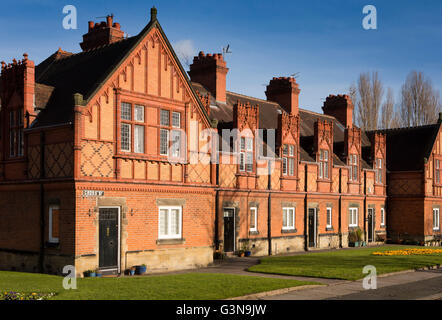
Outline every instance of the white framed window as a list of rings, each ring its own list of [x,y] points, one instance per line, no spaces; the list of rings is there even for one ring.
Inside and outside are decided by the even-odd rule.
[[[332,209],[331,207],[327,207],[326,211],[327,213],[327,226],[325,226],[329,229],[333,228],[332,227]]]
[[[179,130],[172,130],[171,134],[172,142],[171,150],[172,152],[172,157],[174,157],[179,158],[181,154],[181,131]]]
[[[285,177],[288,173],[288,162],[287,164],[288,158],[285,158],[284,156],[283,160],[282,165],[283,163],[283,174]]]
[[[169,147],[169,130],[163,129],[161,129],[160,132],[160,155],[168,155]]]
[[[329,179],[329,154],[328,150],[320,150],[319,163],[319,178]]]
[[[144,126],[140,126],[136,125],[135,127],[134,125],[134,152],[137,153],[144,153]]]
[[[349,211],[349,227],[357,227],[358,225],[358,208],[350,208]]]
[[[249,138],[241,137],[240,140],[240,150],[239,157],[240,171],[243,172],[247,171],[248,172],[253,172],[253,142],[254,142],[253,138]]]
[[[60,209],[58,205],[51,205],[49,208],[49,229],[48,227],[49,234],[48,238],[50,243],[59,243],[59,227]]]
[[[177,128],[181,128],[181,114],[178,112],[173,112],[172,115],[172,127]]]
[[[132,111],[132,105],[129,103],[122,102],[121,105],[121,118],[122,120],[126,120],[131,121],[132,119],[132,114],[131,109]]]
[[[350,173],[350,177],[349,177],[351,181],[357,181],[358,179],[358,156],[356,155],[350,155],[349,158]]]
[[[295,208],[291,207],[293,208],[283,208],[283,230],[294,230],[295,228]]]
[[[126,152],[130,152],[131,150],[131,126],[130,124],[122,123],[121,126],[121,150]]]
[[[252,207],[251,209],[250,207],[250,232],[257,232],[258,228],[257,227],[257,217],[258,211],[256,207]]]
[[[170,122],[170,112],[167,110],[161,110],[160,113],[160,125],[165,126],[169,126]]]
[[[385,225],[385,209],[383,208],[381,208],[381,226],[384,227]]]
[[[159,208],[159,239],[182,239],[182,207],[176,206],[163,206]]]
[[[376,164],[376,181],[378,184],[382,184],[383,182],[383,160],[381,159],[377,159]]]
[[[434,208],[433,211],[433,230],[435,231],[439,231],[440,229],[440,209],[438,208]]]
[[[239,155],[239,163],[240,171],[243,172],[245,171],[245,153],[241,152]]]
[[[145,119],[144,112],[144,106],[139,105],[135,105],[134,110],[134,120],[137,122],[144,122],[144,117]]]

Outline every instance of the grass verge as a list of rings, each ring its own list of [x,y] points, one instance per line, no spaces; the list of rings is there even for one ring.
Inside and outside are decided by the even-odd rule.
[[[314,282],[307,282],[291,280],[222,274],[202,274],[194,273],[174,275],[110,278],[85,278],[77,279],[77,290],[65,290],[62,285],[63,277],[47,275],[12,272],[0,272],[0,292],[11,291],[29,293],[56,293],[51,299],[68,300],[213,300],[224,299],[280,289],[305,285],[318,284]]]
[[[402,246],[386,246],[379,248],[365,248],[350,250],[344,250],[328,252],[312,253],[301,255],[277,257],[270,257],[262,259],[261,263],[248,269],[248,271],[254,272],[285,275],[350,280],[357,280],[362,278],[367,275],[362,273],[364,266],[371,265],[376,267],[378,275],[423,267],[431,265],[442,264],[442,254],[402,256],[373,256],[372,252],[379,251],[397,250],[408,248],[420,248],[422,247]]]

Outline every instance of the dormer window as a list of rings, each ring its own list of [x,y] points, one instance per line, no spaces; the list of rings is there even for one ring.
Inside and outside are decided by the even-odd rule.
[[[327,150],[320,150],[319,161],[319,178],[324,179],[328,179],[329,177],[329,151]]]
[[[253,172],[253,138],[241,137],[240,140],[240,155],[239,153],[240,161],[239,160],[240,167],[240,171],[245,172]]]
[[[441,183],[441,161],[439,159],[435,159],[434,162],[434,168],[435,174],[434,172],[435,180],[435,184],[440,185]]]
[[[21,157],[24,155],[24,149],[23,126],[23,108],[18,110],[14,110],[10,111],[9,116],[9,123],[10,153],[10,158]]]
[[[378,184],[382,184],[383,182],[383,159],[377,159],[376,162],[376,181]]]
[[[350,180],[353,181],[358,181],[358,155],[354,155],[354,154],[349,156],[348,164],[350,167]]]
[[[283,157],[282,156],[283,164],[283,175],[286,176],[294,176],[295,174],[295,147],[292,145],[284,145],[282,149],[282,153]]]

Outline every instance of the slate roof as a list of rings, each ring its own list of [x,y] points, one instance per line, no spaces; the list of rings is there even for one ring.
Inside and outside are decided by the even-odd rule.
[[[222,129],[226,128],[231,129],[233,126],[233,106],[239,101],[244,104],[249,103],[252,105],[259,105],[259,124],[261,129],[276,129],[278,125],[278,115],[286,111],[277,103],[228,91],[226,93],[227,102],[223,103],[217,102],[211,94],[210,118],[218,120],[218,128]],[[345,166],[344,157],[344,127],[336,118],[304,109],[299,109],[300,119],[300,153],[301,161],[315,162],[313,157],[314,135],[314,124],[318,119],[332,121],[334,125],[334,164],[340,166]],[[201,83],[192,82],[192,86],[204,96],[208,96],[209,92]],[[371,148],[371,144],[369,138],[363,131],[361,135],[362,148]],[[368,158],[362,158],[362,168],[367,169],[373,169]]]
[[[390,171],[418,171],[423,170],[425,161],[425,159],[429,159],[436,138],[441,124],[436,124],[417,127],[384,130],[376,131],[386,134],[387,154],[387,169]],[[372,131],[367,134],[372,134]]]
[[[148,25],[136,36],[124,39],[117,42],[75,54],[59,50],[42,62],[36,68],[36,99],[39,103],[38,107],[41,111],[32,126],[35,127],[73,122],[73,94],[78,93],[82,94],[85,101],[87,102],[123,62],[126,58],[152,28],[156,27],[160,32],[192,90],[194,90],[184,70],[157,19],[150,21]],[[203,114],[208,118],[206,111],[200,104]]]

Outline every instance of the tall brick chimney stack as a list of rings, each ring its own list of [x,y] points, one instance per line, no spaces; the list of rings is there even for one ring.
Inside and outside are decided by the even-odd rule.
[[[219,103],[226,103],[226,77],[229,70],[226,65],[226,61],[224,59],[222,54],[204,54],[204,52],[200,52],[198,56],[194,57],[193,63],[190,67],[189,75],[191,79],[191,81],[199,83],[206,87]]]
[[[106,22],[96,23],[92,21],[88,21],[88,33],[83,36],[83,41],[80,45],[83,51],[87,51],[98,47],[116,42],[124,39],[124,32],[122,31],[119,23],[113,23],[113,15],[106,16]]]
[[[36,117],[36,113],[34,109],[35,83],[35,66],[34,62],[28,59],[28,54],[23,54],[24,59],[19,61],[14,59],[12,64],[7,64],[2,61],[1,64],[1,71],[0,82],[1,84],[0,97],[2,101],[8,101],[8,99],[14,91],[16,91],[22,94],[23,102],[23,116],[27,117],[24,124],[26,129]]]
[[[296,81],[293,77],[280,77],[278,78],[273,78],[267,88],[266,92],[267,100],[280,104],[289,114],[294,115],[299,115],[299,97],[300,91],[299,86]]]
[[[325,100],[323,108],[324,114],[335,117],[345,128],[349,127],[349,128],[353,127],[353,113],[354,107],[351,98],[347,95],[331,95]]]

